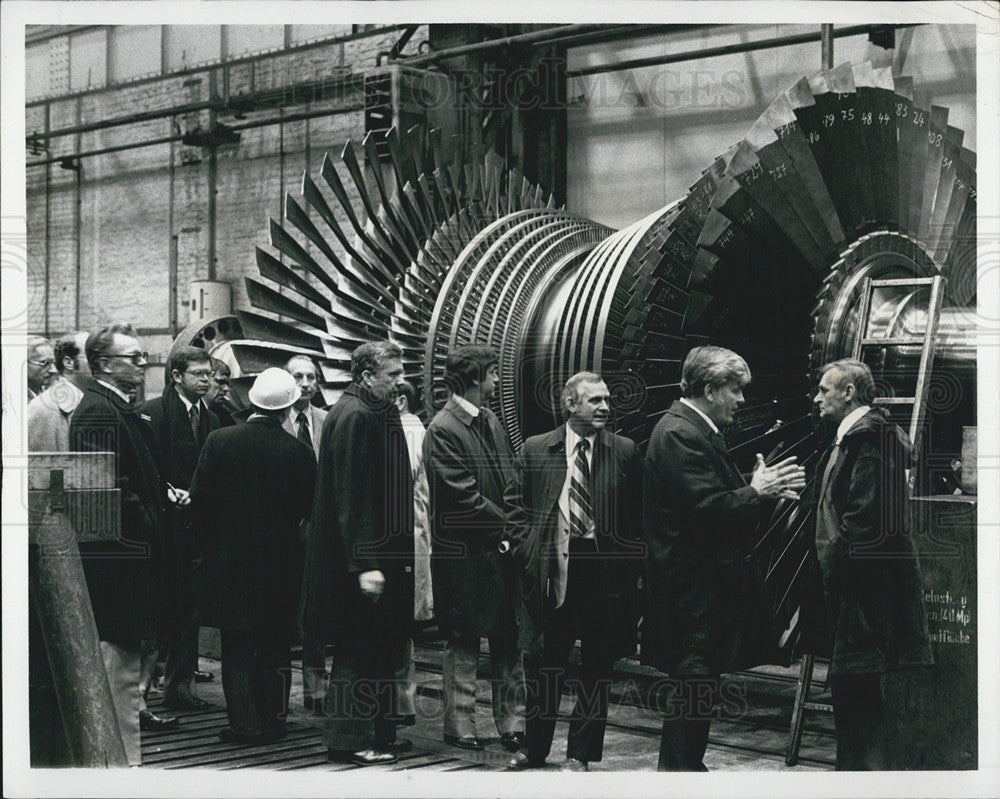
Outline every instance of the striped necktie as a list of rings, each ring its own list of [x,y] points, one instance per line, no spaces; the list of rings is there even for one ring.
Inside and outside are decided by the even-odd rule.
[[[590,487],[590,467],[587,456],[590,444],[586,438],[581,438],[577,443],[575,456],[571,473],[569,492],[570,534],[571,538],[583,538],[589,534],[593,521]]]

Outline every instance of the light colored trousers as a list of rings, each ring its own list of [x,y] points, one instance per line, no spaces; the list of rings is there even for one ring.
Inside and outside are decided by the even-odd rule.
[[[476,676],[480,644],[480,637],[460,638],[449,637],[444,645],[443,664],[444,734],[458,737],[476,737],[475,719]],[[497,729],[501,734],[525,731],[525,688],[523,664],[515,635],[489,636],[492,684],[492,710]]]
[[[141,764],[141,752],[139,712],[146,709],[145,696],[156,665],[158,651],[155,647],[144,642],[139,650],[106,641],[100,641],[101,651],[108,677],[116,713],[123,740],[127,761],[131,767]]]

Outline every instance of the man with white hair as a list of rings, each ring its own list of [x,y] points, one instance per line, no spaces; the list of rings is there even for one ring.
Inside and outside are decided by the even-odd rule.
[[[714,345],[693,348],[682,366],[681,398],[675,401],[654,427],[645,457],[643,492],[644,532],[648,545],[646,580],[649,604],[643,625],[643,660],[670,675],[672,694],[668,697],[661,737],[658,771],[708,771],[703,762],[714,706],[719,696],[721,674],[765,663],[772,645],[769,614],[745,592],[753,580],[747,562],[758,523],[773,506],[768,500],[794,496],[805,484],[804,470],[791,457],[767,467],[760,455],[749,483],[741,474],[719,430],[731,422],[752,376],[744,359],[732,351]]]
[[[933,664],[916,550],[908,530],[906,469],[910,464],[910,443],[905,433],[888,419],[884,410],[872,407],[876,388],[869,366],[855,359],[844,359],[824,365],[814,402],[822,419],[837,426],[835,440],[819,463],[815,542],[823,585],[831,645],[830,682],[837,739],[836,770],[881,770],[905,768],[898,742],[891,733],[890,717],[903,709],[889,699],[906,683],[904,672]]]
[[[205,441],[192,482],[191,495],[198,539],[203,553],[201,599],[204,624],[221,628],[222,675],[229,725],[218,736],[228,743],[255,744],[284,738],[290,681],[290,650],[295,611],[292,563],[301,521],[309,515],[317,466],[311,449],[282,430],[283,419],[301,392],[285,369],[268,368],[257,377],[248,394],[254,409],[246,424],[217,429]]]
[[[85,330],[66,334],[58,339],[54,348],[54,363],[59,375],[43,392],[28,403],[26,414],[29,452],[64,452],[69,450],[69,436],[70,420],[84,394],[84,390],[90,381],[90,372],[85,352],[85,345],[88,334]]]
[[[27,398],[29,402],[45,390],[58,373],[52,343],[46,338],[39,336],[29,336],[27,343]]]

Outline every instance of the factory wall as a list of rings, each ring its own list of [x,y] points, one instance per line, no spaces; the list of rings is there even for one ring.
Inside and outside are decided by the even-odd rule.
[[[207,150],[177,141],[80,159],[80,172],[56,164],[27,170],[29,329],[52,337],[76,328],[88,329],[112,321],[129,321],[139,330],[154,365],[162,363],[176,335],[190,320],[189,288],[191,281],[209,279],[209,162]],[[285,191],[299,196],[303,171],[317,177],[325,152],[338,155],[348,139],[360,144],[365,132],[363,110],[337,111],[363,102],[361,87],[346,90],[341,98],[247,112],[243,118],[219,117],[229,125],[328,108],[337,113],[243,130],[238,144],[218,148],[216,183],[216,279],[231,284],[235,308],[249,308],[243,277],[257,275],[254,247],[268,244],[268,217],[280,217]],[[148,79],[136,85],[88,90],[27,108],[26,132],[40,131],[51,130],[206,101],[210,98],[210,68],[177,76]],[[392,47],[400,33],[396,31],[228,68],[229,95],[278,96],[303,83],[331,81],[375,67],[377,55]],[[27,156],[30,161],[173,136],[210,123],[207,110],[51,139],[50,151]],[[163,370],[148,369],[147,395],[160,389]],[[177,36],[150,37],[168,46]],[[223,85],[222,69],[216,69],[216,87]],[[426,27],[415,34],[418,41],[426,37]],[[230,30],[225,41],[240,39]]]

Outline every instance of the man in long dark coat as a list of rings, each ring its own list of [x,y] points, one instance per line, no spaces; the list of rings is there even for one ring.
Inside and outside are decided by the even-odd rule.
[[[489,638],[493,677],[493,715],[503,746],[515,752],[524,738],[524,674],[517,638],[515,614],[516,568],[509,552],[501,553],[505,520],[503,498],[507,483],[514,477],[513,456],[504,426],[487,406],[497,384],[497,356],[489,347],[470,345],[457,348],[448,354],[445,377],[453,394],[430,423],[423,445],[429,485],[429,502],[432,543],[431,567],[435,614],[442,634],[446,637],[443,665],[444,740],[461,748],[482,749],[475,725],[476,674],[481,638]]]
[[[815,544],[822,578],[832,650],[830,681],[837,737],[836,770],[879,770],[905,767],[902,753],[889,730],[889,720],[902,709],[889,704],[885,697],[906,681],[902,672],[933,664],[916,550],[908,532],[907,513],[908,495],[905,470],[910,464],[909,438],[878,409],[872,407],[876,387],[868,365],[851,358],[824,365],[815,399],[821,418],[837,425],[836,439],[818,465],[819,487]]]
[[[205,350],[195,347],[181,347],[171,354],[167,367],[169,378],[162,395],[146,402],[141,411],[147,414],[164,458],[164,477],[173,487],[188,490],[203,444],[210,433],[221,426],[218,417],[207,405],[204,398],[208,391],[212,372],[210,357]],[[192,686],[197,672],[199,624],[196,593],[197,559],[190,511],[184,510],[174,515],[167,541],[168,572],[164,587],[164,635],[161,643],[167,651],[163,693],[165,706],[175,709],[202,709],[208,705],[193,693]]]
[[[681,386],[683,394],[657,422],[649,443],[644,465],[643,526],[648,544],[647,571],[648,607],[643,624],[643,660],[672,676],[674,694],[668,699],[660,746],[658,770],[706,771],[703,760],[722,673],[760,664],[770,647],[770,624],[763,607],[753,601],[754,584],[746,558],[753,546],[753,534],[768,506],[765,497],[791,496],[805,485],[804,471],[790,458],[768,468],[760,457],[749,484],[738,470],[718,429],[731,421],[751,377],[746,362],[737,354],[717,346],[694,347],[683,364]]]
[[[316,492],[306,559],[302,615],[303,633],[334,644],[336,652],[324,708],[327,718],[324,737],[330,758],[366,765],[394,763],[397,754],[413,744],[397,737],[393,719],[396,669],[402,660],[413,622],[413,487],[406,442],[394,399],[403,377],[402,352],[394,343],[383,341],[361,345],[351,356],[352,383],[329,412],[322,433]]]
[[[564,770],[586,771],[590,762],[601,760],[614,660],[635,652],[639,603],[638,581],[642,570],[644,547],[641,541],[642,459],[634,442],[605,429],[611,411],[609,389],[598,373],[581,372],[567,380],[561,399],[568,422],[548,433],[527,438],[517,461],[516,477],[507,488],[507,531],[523,566],[523,612],[520,622],[520,644],[525,653],[527,746],[510,763],[512,769],[541,767],[551,748],[569,654],[577,638],[581,641],[581,669],[576,701],[571,717]]]
[[[151,642],[159,635],[167,505],[171,499],[182,505],[189,501],[185,490],[169,496],[161,472],[162,457],[148,420],[134,407],[133,398],[143,385],[146,357],[132,327],[114,324],[89,335],[84,348],[95,380],[89,383],[71,421],[68,435],[71,452],[115,452],[117,484],[121,491],[121,541],[81,543],[80,550],[99,637],[129,764],[140,763],[139,729],[155,730],[177,725],[177,719],[162,719],[147,711],[139,685],[150,677],[156,657],[142,659],[143,641]]]
[[[311,450],[282,430],[282,419],[300,393],[291,376],[281,369],[271,368],[259,374],[248,394],[254,409],[246,424],[223,428],[208,435],[192,483],[191,497],[199,543],[203,551],[201,598],[204,624],[221,628],[222,676],[229,726],[218,733],[223,740],[236,743],[256,743],[283,738],[291,677],[290,650],[295,620],[294,556],[299,527],[311,508],[316,464]]]

